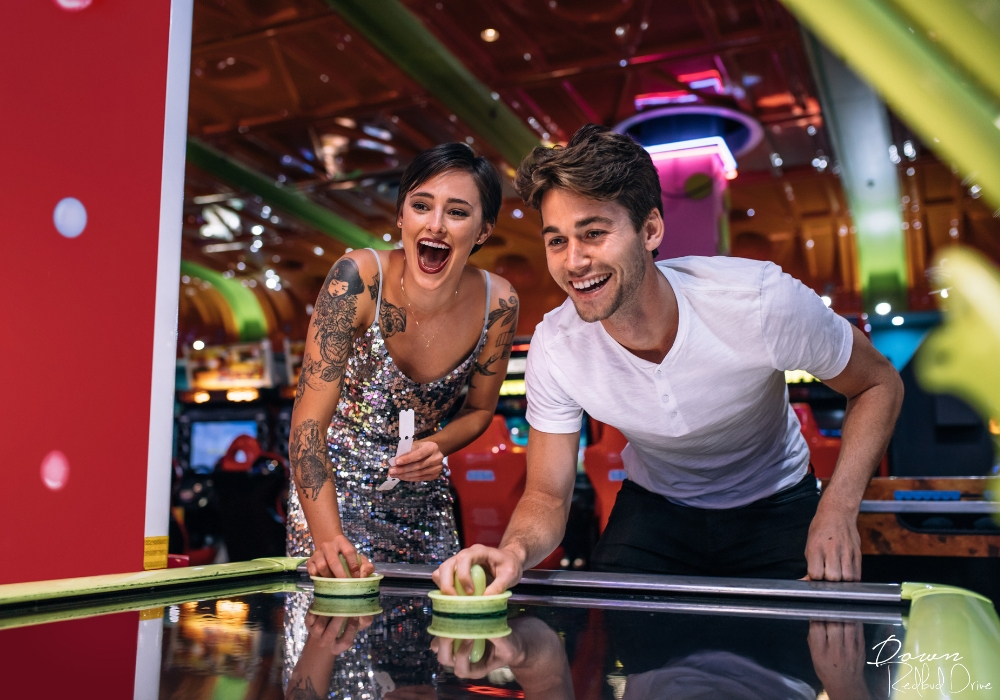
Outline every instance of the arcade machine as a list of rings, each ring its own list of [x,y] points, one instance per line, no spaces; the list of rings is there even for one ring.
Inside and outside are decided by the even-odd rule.
[[[272,438],[272,411],[269,405],[274,402],[274,360],[268,340],[230,345],[184,348],[184,363],[188,389],[177,391],[175,459],[177,473],[172,498],[173,535],[170,554],[187,555],[190,564],[205,563],[217,557],[219,545],[225,542],[229,561],[283,554],[283,522],[287,483],[287,465],[280,453],[275,453]]]

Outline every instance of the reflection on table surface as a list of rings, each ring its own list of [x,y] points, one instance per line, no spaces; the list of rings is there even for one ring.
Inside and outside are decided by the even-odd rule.
[[[312,699],[321,698],[404,700],[470,697],[497,698],[677,699],[714,698],[759,699],[824,697],[834,700],[889,697],[890,667],[895,683],[898,668],[876,662],[887,656],[885,640],[905,638],[900,616],[875,616],[866,622],[815,620],[801,614],[764,617],[700,612],[695,605],[682,613],[630,608],[629,603],[538,597],[510,604],[502,632],[487,639],[435,636],[442,628],[422,590],[383,590],[373,610],[338,615],[317,602],[309,590],[279,593],[248,593],[145,610],[0,630],[0,659],[57,675],[71,657],[80,660],[93,650],[91,664],[109,664],[94,677],[121,672],[131,684],[133,667],[101,661],[112,649],[135,643],[135,622],[140,625],[135,694],[109,692],[101,697],[218,700]],[[143,635],[158,643],[143,652]],[[45,657],[41,652],[61,646],[64,650]]]

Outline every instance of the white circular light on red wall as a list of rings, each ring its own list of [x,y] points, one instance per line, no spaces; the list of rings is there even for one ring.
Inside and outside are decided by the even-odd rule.
[[[93,0],[54,0],[55,4],[62,9],[69,11],[79,11],[87,8],[93,4]]]
[[[41,477],[43,482],[47,488],[53,491],[57,491],[64,487],[68,479],[70,469],[68,460],[64,454],[57,450],[53,450],[46,455],[42,461],[41,466]]]
[[[86,227],[87,221],[87,210],[81,201],[72,197],[66,197],[58,202],[53,213],[53,222],[58,232],[65,237],[74,238],[80,235]]]

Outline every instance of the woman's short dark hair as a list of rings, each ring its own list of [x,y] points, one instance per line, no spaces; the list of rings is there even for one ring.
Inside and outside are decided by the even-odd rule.
[[[397,199],[396,211],[398,217],[404,204],[406,195],[431,178],[447,171],[457,170],[469,173],[473,178],[479,193],[484,223],[496,224],[502,202],[502,190],[500,178],[494,166],[483,156],[477,157],[471,148],[463,143],[447,143],[435,146],[420,153],[406,168],[401,177]],[[471,253],[476,252],[482,245],[475,244]]]
[[[603,126],[588,124],[579,129],[565,147],[546,148],[538,147],[521,163],[516,176],[514,186],[527,205],[537,210],[545,193],[554,188],[566,189],[588,199],[616,202],[625,208],[636,231],[640,231],[653,208],[663,214],[659,176],[648,152],[628,136],[614,132]]]

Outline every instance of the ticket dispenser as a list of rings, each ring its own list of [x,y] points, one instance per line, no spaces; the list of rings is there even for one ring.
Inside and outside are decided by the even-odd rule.
[[[4,486],[0,500],[0,583],[117,573],[166,567],[184,170],[193,0],[19,0],[0,2],[0,93],[5,101],[0,157],[0,205],[4,218],[4,281],[0,311],[0,384],[5,388],[0,418],[4,449]]]

